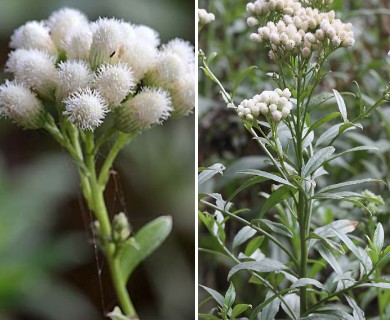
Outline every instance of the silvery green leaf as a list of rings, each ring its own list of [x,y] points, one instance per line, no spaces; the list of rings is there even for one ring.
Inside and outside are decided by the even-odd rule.
[[[264,259],[259,261],[253,262],[245,262],[238,264],[231,269],[228,275],[228,280],[236,273],[239,271],[244,270],[248,270],[258,272],[270,272],[289,269],[285,265],[280,262],[276,260],[266,258]]]
[[[320,145],[326,145],[330,142],[336,137],[339,132],[340,127],[344,124],[336,124],[328,129],[323,133],[322,133],[315,144],[316,147]]]
[[[292,284],[291,288],[305,287],[306,286],[311,285],[316,286],[316,287],[321,289],[326,290],[326,289],[323,284],[322,284],[318,281],[314,279],[308,278],[301,278],[296,281],[296,282]]]
[[[335,234],[333,230],[337,230],[339,232],[344,234],[347,233],[353,232],[358,224],[358,223],[359,222],[350,220],[341,219],[333,222],[325,226],[321,227],[320,227],[314,230],[313,233],[321,237],[327,238],[330,237],[335,237]]]
[[[246,170],[238,172],[241,174],[244,174],[258,176],[264,177],[274,181],[282,184],[287,185],[294,187],[291,183],[284,179],[274,174],[259,170],[249,169]]]
[[[249,304],[238,304],[236,305],[235,305],[232,311],[232,313],[231,318],[235,318],[244,312],[249,308],[251,308],[253,307]]]
[[[237,248],[239,246],[244,243],[251,238],[256,234],[256,230],[255,230],[249,226],[244,226],[236,235],[234,238],[232,248],[233,246],[233,249]]]
[[[291,238],[293,235],[292,233],[287,227],[280,223],[275,222],[265,219],[256,219],[252,221],[255,222],[257,222],[258,221],[264,224],[270,229],[274,232],[281,235],[286,236]]]
[[[336,184],[330,185],[318,191],[318,194],[322,193],[326,193],[331,191],[349,186],[365,183],[379,182],[383,182],[383,180],[382,180],[367,178],[368,179],[364,179],[349,181]]]
[[[211,288],[201,285],[200,286],[200,287],[207,291],[213,298],[221,307],[224,307],[224,297],[218,292]]]
[[[264,307],[262,311],[258,316],[259,319],[264,320],[274,320],[277,313],[278,313],[280,306],[280,300],[281,299],[277,298],[273,300]],[[273,293],[269,291],[266,296],[265,299],[266,300],[273,296],[274,295]]]
[[[315,153],[309,160],[303,168],[302,172],[302,176],[305,177],[309,176],[311,174],[320,167],[321,167],[324,162],[330,158],[333,153],[334,153],[335,149],[335,148],[330,146],[322,149]]]
[[[354,152],[363,151],[372,150],[370,151],[376,150],[374,151],[380,150],[376,147],[372,146],[358,146],[360,147],[355,147],[344,151],[331,157],[328,161],[331,161],[344,155],[350,153]]]
[[[312,131],[310,132],[306,135],[309,129],[307,128],[306,127],[303,133],[303,137],[304,135],[305,137],[302,144],[302,148],[303,150],[305,149],[313,142],[314,138],[314,132]]]
[[[382,250],[384,242],[384,230],[381,223],[378,223],[377,227],[374,234],[373,243],[377,252],[380,252]]]
[[[328,249],[322,244],[320,244],[316,246],[316,249],[320,254],[329,264],[337,274],[343,274],[343,271],[340,265],[337,261],[337,260],[334,256],[329,249]]]
[[[198,185],[199,185],[207,181],[213,177],[215,175],[219,173],[222,175],[223,175],[223,170],[225,170],[225,166],[220,163],[217,163],[207,168],[204,168],[203,171],[200,172],[198,176]]]
[[[364,283],[357,286],[358,287],[373,287],[385,289],[390,289],[390,283],[388,282],[372,282],[370,283]]]
[[[231,308],[234,303],[236,296],[236,294],[234,286],[232,282],[231,282],[229,287],[225,295],[224,300],[224,305],[229,309]]]
[[[346,295],[344,295],[347,300],[348,304],[350,305],[353,310],[353,316],[355,320],[365,320],[365,315],[363,311],[360,308],[354,299]]]
[[[288,309],[285,304],[281,302],[281,306],[283,310],[289,317],[293,319],[297,319],[299,318],[300,310],[300,299],[298,295],[294,293],[286,294],[283,298],[286,303],[289,307]]]
[[[276,206],[279,203],[292,197],[297,191],[297,190],[287,185],[285,185],[280,187],[276,190],[271,193],[267,198],[260,211],[259,215],[261,216],[269,210]]]
[[[347,111],[345,103],[343,98],[337,90],[333,89],[333,92],[338,106],[343,119],[344,123],[347,123],[348,122],[347,115]]]

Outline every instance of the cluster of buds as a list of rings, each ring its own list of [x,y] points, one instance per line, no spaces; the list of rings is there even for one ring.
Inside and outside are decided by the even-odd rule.
[[[102,124],[110,112],[115,113],[117,130],[131,133],[139,132],[156,124],[160,124],[170,116],[178,117],[189,114],[195,106],[195,78],[194,47],[189,43],[180,39],[175,39],[161,46],[158,32],[146,26],[131,24],[118,19],[101,18],[91,23],[84,14],[74,9],[65,8],[55,12],[45,21],[32,21],[18,28],[11,37],[10,45],[12,49],[5,70],[13,74],[14,79],[0,86],[0,115],[10,119],[26,129],[34,129],[43,127],[47,113],[45,109],[46,101],[57,106],[60,115],[79,128],[92,131]]]
[[[246,21],[250,27],[259,27],[256,33],[250,34],[250,39],[256,42],[266,42],[270,47],[269,55],[272,60],[277,60],[289,55],[296,55],[300,54],[305,58],[310,58],[313,53],[328,49],[333,51],[341,47],[347,47],[352,46],[355,42],[352,28],[352,24],[343,22],[335,17],[335,11],[321,12],[318,8],[306,7],[300,2],[295,0],[257,0],[253,3],[247,3],[247,11],[250,16]],[[305,1],[304,4],[308,5],[319,2],[324,5],[330,1]],[[266,25],[260,26],[262,20]]]
[[[198,9],[198,23],[201,25],[205,25],[210,23],[215,20],[215,15],[212,13],[207,12],[205,9]]]
[[[384,202],[382,196],[374,194],[374,193],[368,190],[364,190],[362,194],[365,198],[363,199],[363,203],[368,209],[372,214],[376,214],[380,211],[380,207],[384,205]]]
[[[290,100],[291,96],[291,92],[287,88],[283,90],[278,88],[273,91],[264,91],[260,94],[255,96],[251,99],[246,99],[242,101],[236,110],[240,118],[252,121],[259,118],[260,114],[264,116],[270,121],[277,123],[286,118],[290,113],[293,107],[293,105]]]

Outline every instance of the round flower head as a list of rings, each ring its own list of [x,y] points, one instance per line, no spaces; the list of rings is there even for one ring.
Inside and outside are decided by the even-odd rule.
[[[163,47],[163,51],[166,52],[170,52],[176,54],[180,57],[185,61],[189,63],[194,63],[195,59],[194,48],[191,43],[182,39],[177,38],[170,41],[166,44]]]
[[[48,20],[48,26],[50,30],[52,39],[56,45],[59,49],[64,49],[63,46],[64,43],[71,33],[75,31],[83,29],[88,26],[88,19],[84,14],[77,10],[69,8],[64,8],[57,11],[53,12],[50,16]]]
[[[117,125],[118,129],[124,132],[133,133],[144,130],[156,124],[160,124],[169,117],[172,110],[170,95],[166,91],[159,88],[154,88],[144,87],[141,92],[124,103],[122,107],[118,109],[117,118]]]
[[[173,86],[171,91],[172,102],[174,109],[172,113],[172,117],[178,117],[188,115],[194,109],[195,105],[195,79],[194,74],[187,74],[184,78],[176,82]]]
[[[103,121],[108,110],[106,101],[104,100],[98,92],[87,88],[74,93],[69,97],[63,101],[65,104],[65,110],[62,114],[66,115],[71,123],[84,130],[88,130],[92,131],[98,127]]]
[[[204,9],[198,9],[198,20],[199,24],[203,25],[208,24],[215,20],[215,16],[213,13],[209,13]]]
[[[0,116],[11,119],[13,121],[17,124],[26,129],[34,129],[43,128],[45,121],[45,113],[43,105],[37,97],[28,88],[21,84],[14,82],[6,81],[6,83],[0,86]]]
[[[99,67],[96,77],[94,81],[94,87],[98,90],[108,103],[111,108],[117,107],[124,100],[131,90],[135,85],[133,74],[126,64],[122,63],[117,64],[113,65],[106,64]]]
[[[50,31],[42,22],[32,21],[16,29],[11,37],[10,46],[11,48],[16,49],[22,48],[25,49],[38,49],[49,53],[56,54],[56,48],[50,36],[49,31]]]
[[[153,46],[146,43],[141,39],[137,38],[127,40],[123,47],[121,49],[119,55],[120,60],[128,65],[132,71],[135,81],[138,82],[142,79],[147,72],[152,68],[156,61],[158,53],[157,49]]]
[[[89,60],[89,56],[92,40],[92,33],[89,27],[87,27],[74,31],[63,43],[63,47],[65,51],[67,59],[79,60],[83,60],[87,61]]]
[[[92,30],[93,30],[91,49],[90,52],[90,63],[93,69],[97,68],[100,64],[116,61],[120,50],[124,43],[124,33],[121,21],[115,19],[101,18],[93,24]]]
[[[158,32],[151,28],[147,26],[143,25],[136,25],[138,26],[134,26],[134,31],[135,35],[138,39],[142,39],[143,42],[153,47],[158,47],[160,44],[160,40]]]
[[[153,68],[149,71],[146,77],[146,82],[151,85],[158,86],[168,89],[172,87],[172,83],[182,78],[186,71],[187,67],[187,63],[178,55],[174,53],[167,51],[169,52],[163,52],[158,56],[157,61]]]
[[[68,60],[70,61],[61,62],[58,66],[58,75],[57,73],[58,83],[56,93],[57,100],[61,101],[72,93],[77,91],[80,89],[84,89],[89,86],[93,79],[93,74],[88,65],[84,61],[80,61]]]
[[[55,58],[45,52],[34,49],[18,49],[10,53],[9,58],[6,64],[6,69],[14,74],[15,78],[17,81],[25,84],[31,88],[44,98],[50,99],[52,97],[56,84],[57,73],[55,66]]]

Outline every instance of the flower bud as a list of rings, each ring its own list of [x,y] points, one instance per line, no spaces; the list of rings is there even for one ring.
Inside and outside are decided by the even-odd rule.
[[[131,133],[135,133],[148,128],[156,124],[160,124],[169,117],[172,110],[171,99],[167,91],[157,88],[144,87],[140,93],[127,101],[118,109],[116,121],[118,129],[124,132]]]
[[[88,130],[92,131],[96,128],[101,125],[106,115],[107,111],[107,104],[106,102],[97,91],[94,91],[89,88],[87,88],[74,93],[62,102],[66,103],[65,104],[65,110],[62,114],[66,115],[71,123],[84,130]]]
[[[122,242],[128,239],[131,233],[131,229],[126,215],[122,212],[118,213],[120,214],[115,215],[115,216],[112,223],[112,240],[115,242]]]
[[[89,56],[92,40],[92,32],[89,27],[87,27],[75,31],[68,37],[67,37],[63,43],[63,47],[65,51],[67,59],[74,60],[80,60],[89,61]]]
[[[46,119],[46,113],[40,100],[26,87],[22,84],[19,84],[13,81],[6,81],[6,83],[0,86],[0,116],[11,119],[13,121],[17,124],[26,129],[36,129],[41,128],[44,126]]]
[[[188,115],[194,109],[195,105],[195,79],[194,74],[188,74],[182,79],[176,82],[172,87],[171,93],[172,99],[173,108],[172,117],[178,117]]]

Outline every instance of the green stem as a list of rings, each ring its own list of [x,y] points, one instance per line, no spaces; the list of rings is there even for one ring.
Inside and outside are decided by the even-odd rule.
[[[122,311],[133,320],[139,319],[137,315],[128,293],[125,280],[123,278],[118,259],[115,255],[115,245],[110,241],[111,235],[111,225],[104,198],[104,194],[105,184],[104,186],[100,184],[97,178],[95,163],[95,152],[94,137],[92,133],[86,133],[85,138],[85,159],[89,174],[88,178],[91,189],[91,195],[89,203],[90,208],[94,213],[100,225],[100,234],[102,241],[102,247],[108,263],[113,283],[119,302]]]

